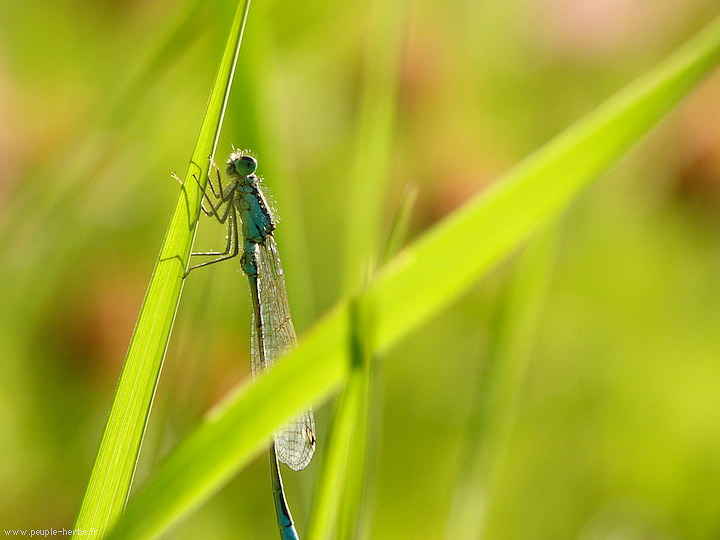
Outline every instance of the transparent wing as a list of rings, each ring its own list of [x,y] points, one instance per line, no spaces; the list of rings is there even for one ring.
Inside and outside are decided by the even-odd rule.
[[[290,314],[283,271],[273,236],[268,234],[263,244],[257,244],[258,286],[260,308],[263,324],[263,332],[266,366],[261,365],[256,332],[252,331],[252,367],[253,375],[272,367],[274,361],[286,351],[296,345],[297,339]],[[306,467],[312,459],[315,447],[315,425],[312,411],[309,407],[274,434],[275,447],[278,458],[293,470],[300,470]]]

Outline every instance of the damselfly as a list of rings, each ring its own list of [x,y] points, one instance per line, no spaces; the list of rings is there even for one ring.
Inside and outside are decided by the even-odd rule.
[[[191,255],[214,256],[219,258],[192,266],[188,271],[235,257],[240,253],[239,219],[242,233],[241,266],[249,281],[253,307],[251,348],[253,376],[271,368],[275,360],[296,344],[297,340],[289,309],[284,275],[273,233],[276,223],[260,185],[260,179],[254,174],[258,165],[257,160],[244,151],[234,150],[227,162],[226,173],[230,180],[224,187],[216,165],[218,189],[208,177],[208,184],[213,198],[202,188],[204,200],[201,207],[204,213],[228,225],[227,245],[224,252],[199,252]],[[301,470],[310,463],[315,447],[315,428],[312,410],[308,408],[276,432],[269,449],[273,491],[278,523],[283,540],[298,539],[286,500],[279,468],[278,459],[294,470]]]

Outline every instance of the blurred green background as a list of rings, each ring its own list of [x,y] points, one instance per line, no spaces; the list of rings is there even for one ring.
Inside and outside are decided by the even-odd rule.
[[[408,338],[378,365],[369,458],[371,466],[364,530],[369,538],[446,538],[467,518],[480,538],[497,539],[700,539],[720,537],[720,362],[720,75],[708,80],[644,142],[581,197],[545,235],[538,255],[506,261],[459,302]],[[179,188],[169,172],[184,173],[234,9],[233,2],[167,2],[3,2],[0,6],[0,500],[0,524],[5,530],[72,527],[143,296]],[[418,188],[407,238],[412,239],[494,181],[499,175],[652,66],[718,14],[712,0],[522,0],[510,3],[421,1],[402,3],[393,32],[400,42],[389,170],[379,209],[385,227],[375,242],[382,244],[409,184]],[[216,159],[223,161],[232,144],[253,149],[282,218],[276,235],[284,262],[295,323],[300,335],[342,296],[349,182],[368,54],[372,50],[378,2],[257,2],[252,6]],[[156,464],[230,388],[249,377],[249,308],[245,281],[236,263],[191,274],[184,290],[134,484],[141,485]],[[166,538],[272,538],[276,534],[266,459],[263,454]],[[319,439],[317,460],[302,474],[284,474],[290,501],[301,532],[306,524],[333,403],[316,407]],[[497,368],[499,336],[514,335],[521,376],[505,411],[495,412],[485,399]],[[224,245],[224,229],[205,219],[194,245],[200,250]],[[519,304],[530,320],[514,333],[512,316]],[[428,272],[452,272],[440,254]],[[538,274],[539,287],[523,293],[522,283]]]

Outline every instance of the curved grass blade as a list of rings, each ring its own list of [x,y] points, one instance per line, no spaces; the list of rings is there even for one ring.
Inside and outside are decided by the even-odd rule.
[[[250,2],[246,0],[239,3],[219,67],[186,176],[185,188],[180,195],[156,263],[131,341],[92,472],[74,528],[78,532],[74,537],[80,537],[83,531],[95,530],[98,538],[118,519],[126,503],[150,410],[180,295],[200,209],[200,191],[192,176],[197,176],[203,186],[207,179],[208,156],[214,152],[232,80]]]
[[[214,493],[241,467],[264,448],[267,437],[309,402],[320,403],[346,381],[351,365],[351,330],[359,325],[366,329],[363,340],[372,352],[382,354],[405,335],[452,302],[496,262],[519,246],[541,223],[556,216],[581,191],[636,143],[720,61],[720,18],[655,69],[648,73],[509,172],[490,193],[478,196],[396,256],[358,298],[359,310],[344,301],[325,316],[281,363],[255,383],[238,389],[168,456],[151,479],[134,497],[110,538],[154,538]],[[447,270],[438,280],[437,254],[442,252]],[[355,321],[352,312],[372,320]]]

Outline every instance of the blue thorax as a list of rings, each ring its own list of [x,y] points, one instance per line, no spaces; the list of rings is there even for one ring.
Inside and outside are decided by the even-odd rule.
[[[250,175],[244,178],[245,182],[238,182],[236,188],[239,196],[236,200],[236,204],[242,224],[242,231],[244,239],[253,243],[260,244],[264,243],[265,238],[275,229],[272,213],[270,211],[267,202],[258,185],[258,178],[254,175]]]

